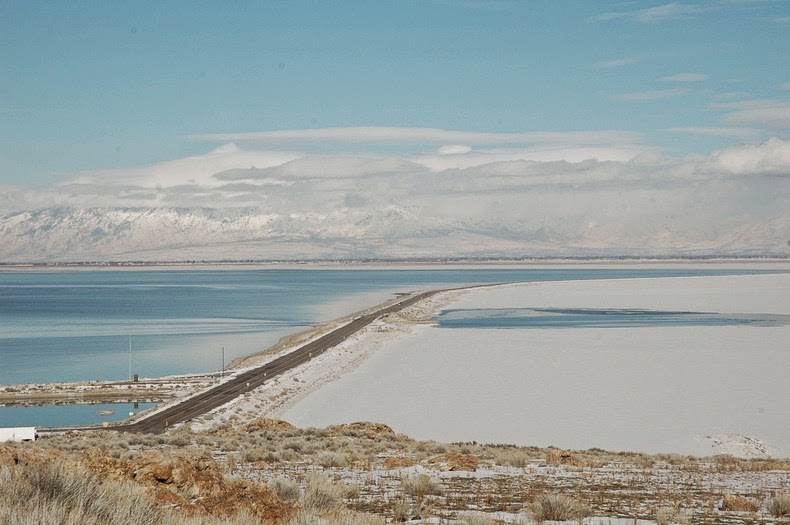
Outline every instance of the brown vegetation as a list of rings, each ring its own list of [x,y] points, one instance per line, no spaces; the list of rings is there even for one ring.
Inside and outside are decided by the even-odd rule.
[[[494,512],[507,512],[518,523],[528,524],[563,514],[574,521],[585,515],[653,520],[657,523],[741,524],[747,511],[749,523],[761,524],[790,522],[783,510],[790,506],[786,495],[790,482],[790,464],[781,460],[744,461],[730,456],[703,459],[684,456],[611,453],[599,450],[578,451],[470,443],[447,444],[413,440],[377,423],[356,423],[321,429],[298,429],[285,422],[269,419],[235,420],[199,433],[182,426],[162,435],[121,434],[104,430],[48,435],[34,443],[0,445],[0,477],[29,480],[0,488],[0,520],[15,513],[23,501],[9,486],[26,487],[25,498],[49,513],[26,518],[28,522],[71,523],[62,519],[43,519],[65,515],[87,515],[85,523],[104,523],[100,517],[112,500],[91,507],[65,488],[84,478],[89,490],[116,495],[120,515],[133,503],[154,517],[146,520],[135,514],[138,523],[291,523],[356,523],[363,524],[431,518],[464,523],[503,523],[494,519]],[[68,472],[78,473],[70,482],[63,475]],[[47,488],[43,494],[34,496],[38,486]]]
[[[740,512],[756,512],[759,508],[758,504],[744,497],[732,494],[726,494],[723,499],[722,506],[722,510]]]
[[[590,514],[591,509],[572,498],[559,494],[543,494],[530,504],[530,510],[535,520],[541,523],[547,520],[558,521],[577,520],[581,521],[586,516]]]
[[[770,499],[767,504],[768,512],[774,517],[779,518],[790,517],[790,494],[780,494]]]

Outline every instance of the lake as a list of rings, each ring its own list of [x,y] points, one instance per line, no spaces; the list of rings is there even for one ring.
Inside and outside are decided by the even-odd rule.
[[[373,269],[91,269],[0,271],[0,384],[15,384],[91,380],[128,380],[130,373],[150,377],[217,371],[233,359],[265,349],[289,333],[381,303],[399,292],[474,284],[705,275],[721,275],[768,272],[773,270],[682,267],[668,268],[509,268]],[[95,422],[96,407],[0,408],[0,426],[22,421],[45,426]]]
[[[754,273],[754,270],[703,269],[695,268],[580,268],[558,269],[532,268],[440,269],[235,269],[223,270],[193,269],[0,271],[0,384],[13,384],[89,380],[128,380],[131,341],[132,372],[146,378],[221,370],[223,349],[226,361],[271,347],[281,337],[329,319],[336,318],[387,300],[397,292],[483,283]]]

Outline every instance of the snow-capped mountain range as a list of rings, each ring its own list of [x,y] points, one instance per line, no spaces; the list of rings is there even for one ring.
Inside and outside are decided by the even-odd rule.
[[[579,234],[573,226],[562,229],[545,225],[535,228],[523,223],[506,227],[486,220],[452,222],[431,217],[423,218],[393,206],[373,212],[347,209],[339,209],[326,214],[296,213],[289,215],[271,214],[249,209],[169,208],[102,208],[80,209],[55,208],[14,213],[0,218],[0,241],[3,262],[115,261],[208,260],[289,260],[350,258],[473,257],[592,256],[631,255],[635,256],[758,255],[782,255],[781,247],[769,240],[789,231],[788,224],[767,224],[759,228],[741,228],[711,240],[702,239],[684,244],[666,231],[652,231],[645,247],[638,246],[639,239],[625,237],[593,238]]]
[[[206,154],[140,168],[81,173],[67,182],[47,187],[0,187],[0,263],[19,262],[211,260],[270,260],[463,257],[660,256],[790,256],[790,140],[773,138],[759,145],[734,146],[703,157],[667,158],[656,152],[623,150],[574,153],[598,156],[577,161],[553,160],[546,155],[571,156],[566,150],[481,153],[461,148],[443,148],[434,156],[320,154],[242,150],[230,144]]]

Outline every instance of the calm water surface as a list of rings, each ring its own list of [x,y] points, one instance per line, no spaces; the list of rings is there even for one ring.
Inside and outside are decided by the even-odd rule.
[[[98,426],[105,422],[119,421],[127,418],[130,413],[138,413],[154,406],[154,403],[138,403],[136,407],[134,403],[114,403],[110,404],[89,404],[27,407],[0,407],[0,427],[8,427],[31,426],[55,428],[73,426]]]
[[[521,269],[347,270],[142,270],[0,271],[0,385],[62,381],[127,379],[129,374],[129,344],[131,336],[132,372],[147,377],[220,370],[224,346],[226,361],[267,348],[282,336],[389,299],[397,292],[480,283],[750,273],[745,271],[682,269]]]
[[[667,269],[601,269],[489,268],[483,269],[255,269],[126,270],[0,271],[0,384],[13,384],[89,380],[116,380],[129,378],[131,354],[131,373],[152,377],[220,370],[224,362],[268,348],[284,335],[383,302],[399,292],[485,283],[764,273],[768,271],[685,268]],[[0,407],[0,427],[20,419],[13,414],[34,413],[49,426],[84,421],[92,410],[90,406],[13,409]],[[71,414],[62,422],[55,423],[50,414]]]

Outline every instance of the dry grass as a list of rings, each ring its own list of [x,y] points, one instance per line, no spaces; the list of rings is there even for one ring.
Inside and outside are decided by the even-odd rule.
[[[189,516],[170,508],[157,505],[145,488],[133,483],[103,480],[81,464],[65,459],[58,459],[50,463],[32,468],[16,466],[0,466],[0,522],[5,524],[40,523],[70,525],[126,525],[132,523],[144,525],[211,525],[252,523],[255,519],[245,511],[229,517],[209,516]]]
[[[601,464],[600,460],[593,454],[570,451],[553,448],[549,448],[545,455],[546,462],[550,465],[564,465],[582,468],[587,467],[599,467]]]
[[[301,496],[301,491],[299,485],[295,482],[291,480],[283,478],[274,478],[268,485],[281,500],[287,503],[293,503],[299,500]]]
[[[401,485],[403,492],[419,500],[423,499],[429,495],[440,495],[443,491],[440,481],[423,474],[407,477],[402,480]]]
[[[303,499],[304,509],[310,513],[320,515],[334,510],[338,510],[344,507],[345,490],[341,486],[333,483],[324,475],[320,473],[314,473],[309,476]]]
[[[781,518],[790,516],[790,495],[786,494],[778,495],[768,500],[767,507],[768,512],[774,517]]]
[[[529,508],[530,512],[535,520],[541,523],[547,520],[557,521],[576,520],[580,521],[586,516],[590,514],[591,510],[588,506],[582,504],[576,500],[567,496],[560,494],[543,494],[530,504]]]
[[[690,523],[690,517],[676,509],[669,509],[664,508],[655,510],[654,519],[657,525],[686,525]]]
[[[723,499],[721,508],[726,511],[741,512],[756,512],[759,508],[758,504],[744,497],[732,494],[726,494]]]
[[[544,509],[540,498],[547,494],[564,494],[572,503],[584,502],[592,508],[593,515],[634,519],[712,524],[742,523],[746,517],[733,500],[725,504],[721,497],[728,492],[752,502],[764,502],[763,507],[748,515],[749,523],[764,525],[774,522],[768,508],[781,508],[781,498],[790,483],[790,464],[785,460],[742,460],[728,456],[697,458],[679,455],[651,455],[594,450],[578,451],[470,443],[443,443],[413,440],[382,425],[359,423],[323,429],[297,429],[284,422],[244,417],[199,433],[180,426],[161,436],[89,432],[44,437],[36,443],[12,447],[21,455],[33,450],[52,457],[102,457],[107,465],[132,465],[156,456],[155,463],[181,451],[216,462],[215,483],[225,487],[244,480],[262,485],[280,500],[301,510],[290,515],[294,523],[381,523],[380,517],[392,521],[434,518],[444,522],[479,520],[483,524],[498,511],[518,517],[524,509],[540,509],[540,515],[548,516],[551,508]],[[159,481],[156,486],[179,497],[177,515],[198,519],[234,520],[231,514],[192,516],[181,511],[199,507],[208,494],[196,484],[175,487]],[[241,515],[252,500],[238,499],[232,511]],[[131,475],[109,479],[101,472],[96,474],[102,482],[129,482]],[[153,500],[164,519],[175,512],[162,506],[168,502]],[[578,520],[579,509],[571,510],[572,520]],[[173,498],[161,489],[158,494]],[[0,465],[4,461],[0,445]]]

